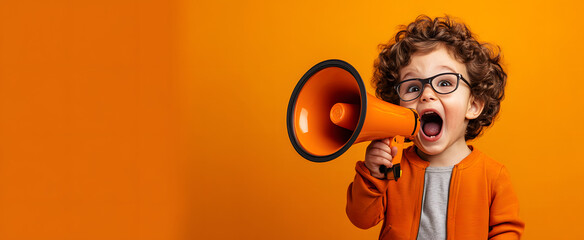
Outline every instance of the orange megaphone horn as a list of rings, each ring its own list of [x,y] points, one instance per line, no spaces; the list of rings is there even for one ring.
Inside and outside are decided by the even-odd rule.
[[[367,93],[363,82],[360,76],[353,66],[346,62],[334,59],[321,62],[311,68],[298,82],[289,101],[287,112],[287,128],[290,141],[297,152],[306,159],[315,162],[325,162],[337,158],[345,152],[354,144],[361,142],[392,137],[391,146],[398,146],[398,154],[392,159],[393,167],[387,170],[383,165],[380,170],[390,179],[397,179],[401,176],[400,165],[401,155],[403,148],[404,138],[413,139],[420,126],[418,114],[415,110],[398,106],[379,99]]]

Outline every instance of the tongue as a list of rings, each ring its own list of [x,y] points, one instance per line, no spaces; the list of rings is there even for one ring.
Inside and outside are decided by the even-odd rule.
[[[439,134],[441,129],[441,125],[435,122],[430,122],[425,124],[424,123],[423,129],[424,133],[428,136],[435,136]]]

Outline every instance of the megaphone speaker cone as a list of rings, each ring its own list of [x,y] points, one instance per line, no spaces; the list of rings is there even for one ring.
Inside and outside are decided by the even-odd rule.
[[[364,85],[357,71],[349,64],[341,60],[328,60],[320,63],[311,68],[300,80],[293,91],[288,107],[287,116],[287,125],[289,137],[294,147],[299,154],[310,161],[323,162],[331,160],[341,155],[357,140],[358,134],[364,122],[367,101]],[[338,103],[345,103],[355,107],[357,114],[353,113],[352,118],[339,116],[338,119],[355,126],[351,130],[335,124],[331,119],[331,109]]]
[[[328,60],[320,63],[311,68],[300,80],[293,91],[287,110],[287,127],[290,140],[296,151],[306,159],[316,162],[323,162],[331,160],[341,155],[355,143],[397,136],[412,138],[417,132],[419,128],[419,119],[415,110],[402,107],[386,102],[366,93],[362,79],[356,70],[349,64],[340,60]]]

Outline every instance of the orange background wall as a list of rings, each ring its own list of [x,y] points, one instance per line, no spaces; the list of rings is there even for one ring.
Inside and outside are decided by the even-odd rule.
[[[396,31],[396,25],[408,23],[421,13],[432,16],[453,15],[466,22],[481,40],[496,43],[501,46],[509,76],[507,94],[499,121],[473,144],[508,167],[521,204],[521,216],[527,223],[525,239],[561,239],[581,237],[584,196],[582,174],[584,160],[580,151],[584,134],[582,72],[584,61],[582,6],[573,1],[456,1],[450,2],[408,1],[299,1],[289,2],[263,1],[56,1],[0,1],[0,239],[376,239],[380,228],[361,230],[351,225],[344,212],[346,188],[353,178],[355,161],[363,159],[365,144],[357,145],[337,160],[321,164],[308,162],[296,154],[289,142],[285,127],[286,107],[293,88],[304,72],[319,61],[331,58],[343,59],[355,66],[366,81],[370,79],[377,45],[386,42]]]

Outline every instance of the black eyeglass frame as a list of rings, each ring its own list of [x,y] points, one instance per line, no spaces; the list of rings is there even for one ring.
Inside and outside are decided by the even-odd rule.
[[[426,84],[429,84],[434,92],[435,92],[442,95],[449,94],[457,90],[460,80],[462,80],[470,87],[471,87],[470,83],[459,73],[455,73],[450,72],[446,73],[442,73],[428,78],[423,79],[419,78],[409,79],[403,81],[394,86],[394,88],[398,96],[402,101],[406,102],[413,101],[419,98],[422,94],[425,88]],[[457,78],[456,87],[451,91],[446,93],[442,93],[437,91],[432,84],[432,81],[436,78],[444,75],[453,75],[457,76]],[[422,83],[422,88],[419,93],[415,98],[408,100],[404,100],[401,96],[399,92],[399,88],[402,84],[407,82],[411,82],[412,81],[418,81]]]

